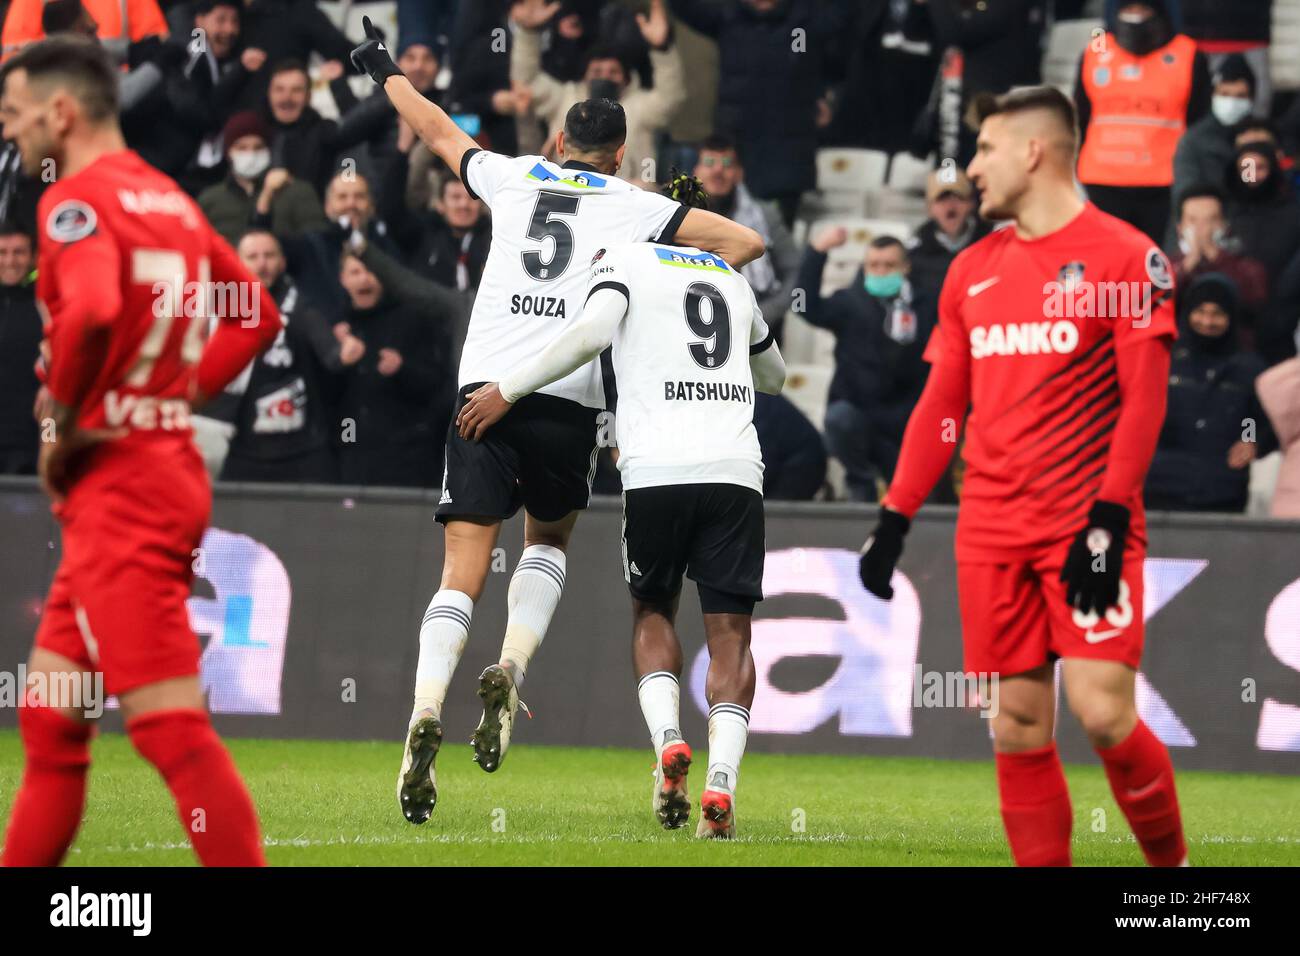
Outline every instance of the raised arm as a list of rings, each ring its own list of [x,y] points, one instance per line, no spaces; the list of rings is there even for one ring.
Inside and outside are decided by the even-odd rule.
[[[396,110],[411,126],[423,142],[454,171],[459,171],[465,151],[476,148],[475,141],[457,125],[446,112],[418,92],[393,61],[384,43],[378,36],[369,17],[363,17],[363,23],[367,39],[353,50],[351,56],[353,63],[381,86]]]

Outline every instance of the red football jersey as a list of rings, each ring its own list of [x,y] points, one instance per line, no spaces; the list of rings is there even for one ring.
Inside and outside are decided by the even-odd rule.
[[[1058,231],[1035,240],[1020,239],[1013,228],[1002,228],[960,253],[950,267],[940,297],[940,319],[925,352],[936,374],[964,376],[969,382],[970,403],[963,448],[965,471],[956,537],[958,559],[1001,559],[1033,552],[1077,533],[1102,484],[1121,401],[1115,351],[1145,338],[1175,336],[1172,271],[1165,257],[1142,232],[1088,204],[1078,216]],[[1126,504],[1132,514],[1131,536],[1146,542],[1140,488]]]
[[[78,425],[84,428],[126,427],[130,433],[119,441],[128,446],[140,441],[190,441],[189,404],[198,384],[208,396],[220,390],[281,327],[273,301],[243,266],[230,246],[214,231],[192,199],[169,178],[128,149],[105,154],[80,171],[49,186],[38,205],[39,254],[38,301],[42,304],[51,354],[46,382],[57,401],[79,406]]]

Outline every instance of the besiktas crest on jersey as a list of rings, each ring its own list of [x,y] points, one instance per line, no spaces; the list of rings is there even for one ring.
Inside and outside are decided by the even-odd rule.
[[[458,385],[499,380],[517,365],[534,356],[579,317],[586,290],[588,264],[598,261],[601,251],[614,244],[655,239],[679,222],[685,210],[678,203],[581,164],[558,165],[538,156],[511,157],[477,149],[462,162],[462,178],[470,194],[482,199],[492,210],[492,244],[475,301],[462,354]],[[604,393],[599,362],[593,362],[539,391],[603,409]]]

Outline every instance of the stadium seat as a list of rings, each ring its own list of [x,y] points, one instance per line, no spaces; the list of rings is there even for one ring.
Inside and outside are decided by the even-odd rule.
[[[1300,0],[1276,0],[1272,6],[1272,26],[1269,56],[1270,74],[1275,90],[1300,90]]]
[[[905,151],[894,154],[890,164],[887,185],[890,189],[906,193],[924,194],[927,179],[934,165],[933,155],[920,160]]]
[[[884,185],[889,159],[888,153],[875,150],[840,148],[824,148],[817,151],[817,189],[823,192],[852,192],[863,193]]]
[[[824,419],[829,387],[834,367],[810,364],[787,365],[787,375],[783,393],[820,431]]]
[[[1072,95],[1081,56],[1095,29],[1104,29],[1102,20],[1096,19],[1058,21],[1052,25],[1042,65],[1042,74],[1044,83],[1055,86],[1067,95]]]

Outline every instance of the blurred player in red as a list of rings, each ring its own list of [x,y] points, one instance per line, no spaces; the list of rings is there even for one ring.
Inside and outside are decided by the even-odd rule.
[[[5,139],[17,142],[28,174],[40,175],[51,161],[57,175],[38,204],[40,267],[37,296],[45,311],[48,363],[38,413],[54,432],[40,449],[39,473],[62,527],[63,555],[46,601],[29,666],[29,675],[103,674],[103,691],[118,696],[131,743],[163,776],[199,859],[207,865],[263,865],[257,813],[230,757],[209,722],[199,682],[199,645],[186,617],[193,563],[209,517],[211,490],[189,425],[189,407],[218,392],[276,335],[281,323],[274,304],[174,182],[126,149],[117,121],[117,77],[97,45],[79,39],[53,38],[28,47],[4,65],[0,111]],[[19,719],[26,760],[0,859],[7,867],[60,863],[76,833],[84,805],[92,725],[83,719],[85,702],[35,698],[30,690]],[[206,296],[213,287],[245,296],[242,313],[206,309]],[[210,313],[220,319],[205,348]]]
[[[1136,714],[1134,683],[1143,645],[1143,566],[1146,538],[1140,490],[1164,419],[1171,342],[1175,334],[1171,271],[1164,256],[1145,235],[1078,198],[1073,176],[1078,137],[1073,106],[1056,90],[1038,86],[976,101],[980,134],[968,174],[982,192],[981,215],[1012,222],[956,256],[941,291],[939,324],[925,353],[933,368],[906,430],[897,471],[861,560],[862,584],[878,597],[892,598],[891,578],[911,519],[947,466],[965,418],[965,480],[955,536],[966,671],[998,675],[997,711],[992,724],[1002,814],[1013,856],[1019,865],[1069,865],[1072,809],[1054,738],[1054,661],[1062,659],[1065,696],[1103,762],[1111,788],[1149,863],[1168,867],[1185,863],[1186,853],[1172,767],[1166,748]]]

